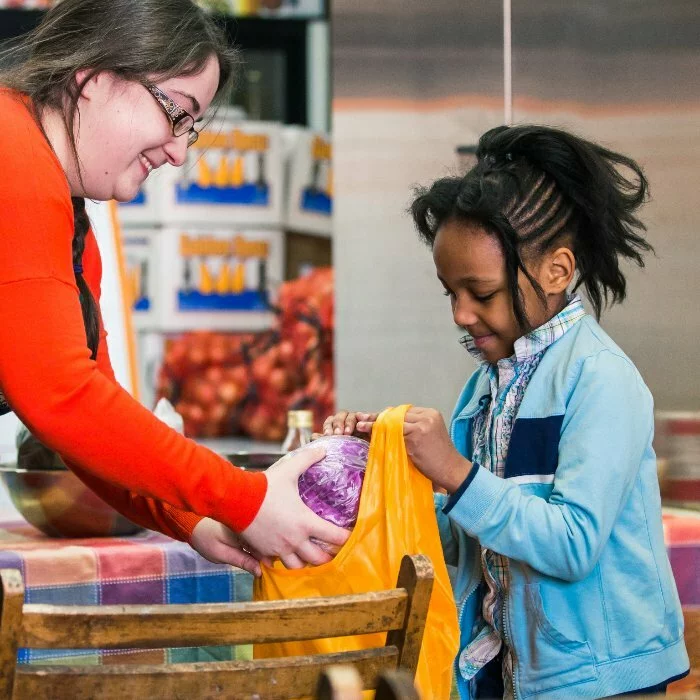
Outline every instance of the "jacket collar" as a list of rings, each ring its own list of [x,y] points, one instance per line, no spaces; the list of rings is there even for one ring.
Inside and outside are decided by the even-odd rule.
[[[464,390],[460,397],[455,411],[453,420],[458,420],[473,417],[481,408],[484,402],[490,400],[490,389],[489,378],[485,367],[483,366],[477,371],[481,372],[473,391],[470,391],[471,396],[463,406],[462,402],[466,399]]]
[[[581,299],[577,294],[569,297],[567,305],[557,314],[540,326],[516,340],[514,344],[514,355],[506,359],[510,362],[521,362],[543,351],[561,337],[586,314]],[[487,364],[470,335],[466,334],[459,341],[474,358],[485,364]]]

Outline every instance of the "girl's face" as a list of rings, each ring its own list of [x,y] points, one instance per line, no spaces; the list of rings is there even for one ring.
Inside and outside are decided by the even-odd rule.
[[[184,164],[188,140],[187,134],[177,137],[173,136],[171,122],[153,95],[140,83],[124,80],[107,71],[92,77],[83,90],[78,104],[79,112],[76,116],[76,139],[82,177],[82,184],[74,169],[67,172],[72,194],[102,201],[112,199],[128,201],[134,198],[151,171],[167,163],[177,166]],[[211,56],[200,73],[153,82],[159,89],[197,120],[209,106],[217,90],[219,78],[219,65],[215,56]]]
[[[480,225],[452,219],[444,223],[438,230],[433,247],[433,255],[438,277],[450,299],[454,322],[469,333],[486,361],[493,363],[513,355],[515,341],[524,334],[517,323],[508,286],[505,260],[498,240]],[[573,256],[568,249],[560,249],[528,266],[528,270],[544,289],[548,303],[544,305],[527,278],[520,272],[519,279],[526,315],[532,328],[542,325],[564,307],[566,290],[574,269],[563,270],[562,265],[573,264]]]

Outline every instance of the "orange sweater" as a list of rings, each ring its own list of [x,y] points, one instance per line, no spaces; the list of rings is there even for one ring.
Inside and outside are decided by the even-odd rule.
[[[102,330],[97,360],[90,360],[72,264],[73,213],[68,183],[57,158],[20,97],[0,89],[0,112],[3,116],[3,127],[0,131],[0,160],[7,168],[0,182],[0,386],[10,406],[37,437],[61,454],[78,476],[115,508],[138,523],[186,541],[202,516],[212,517],[236,531],[244,530],[257,514],[268,486],[264,475],[244,472],[214,453],[171,430],[115,383]],[[95,297],[99,299],[101,264],[95,238],[89,233],[83,258],[84,276]]]

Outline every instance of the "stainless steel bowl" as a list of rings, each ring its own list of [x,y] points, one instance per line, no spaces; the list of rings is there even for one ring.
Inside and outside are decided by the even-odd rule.
[[[81,482],[72,472],[58,464],[47,468],[42,461],[42,469],[17,468],[15,464],[0,465],[0,479],[8,490],[11,500],[17,509],[28,522],[49,536],[70,538],[131,535],[143,529],[118,513]],[[283,457],[286,453],[267,453],[237,452],[225,456],[234,465],[249,471],[263,471]]]
[[[0,478],[9,492],[10,498],[17,509],[28,522],[47,535],[54,537],[81,538],[131,535],[143,529],[117,512],[87,487],[70,470],[18,469],[12,464],[0,465]]]
[[[226,458],[236,466],[249,471],[264,471],[280,459],[287,453],[279,452],[256,453],[250,452],[238,452],[225,455]]]

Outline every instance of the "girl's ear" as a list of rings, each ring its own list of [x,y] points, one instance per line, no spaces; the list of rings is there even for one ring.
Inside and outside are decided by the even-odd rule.
[[[545,294],[560,294],[565,292],[573,280],[576,268],[576,263],[574,254],[569,247],[560,247],[547,255],[543,277]]]

